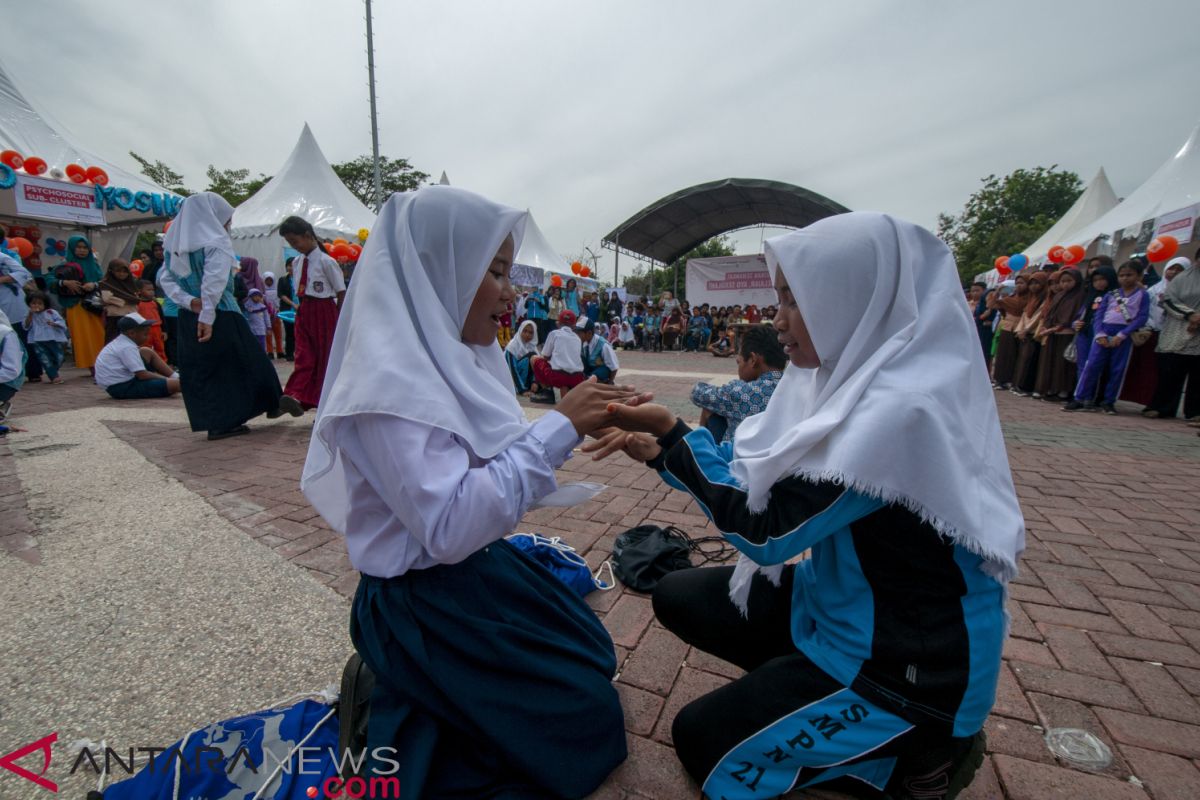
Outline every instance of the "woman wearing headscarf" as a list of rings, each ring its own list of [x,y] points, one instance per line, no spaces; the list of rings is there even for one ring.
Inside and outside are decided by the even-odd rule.
[[[331,527],[344,535],[351,562],[362,575],[353,604],[350,638],[377,681],[370,701],[367,752],[393,747],[405,797],[585,797],[626,757],[622,715],[611,681],[616,665],[612,641],[592,610],[557,577],[505,540],[531,503],[556,489],[554,473],[583,435],[608,421],[606,403],[632,397],[627,390],[586,381],[532,425],[526,422],[497,339],[498,319],[515,296],[508,276],[528,215],[457,188],[438,185],[392,196],[384,205],[365,245],[337,329],[300,487]]]
[[[617,425],[641,434],[610,433],[583,448],[600,456],[617,448],[647,461],[671,487],[687,491],[741,554],[737,566],[674,571],[660,581],[652,599],[658,620],[686,642],[741,666],[748,674],[688,704],[676,716],[671,730],[677,754],[709,798],[766,798],[848,776],[895,797],[951,798],[969,783],[983,756],[983,725],[994,701],[1005,634],[1005,585],[1015,575],[1025,536],[994,400],[948,246],[923,229],[881,214],[857,212],[834,216],[765,243],[765,257],[781,301],[774,325],[790,361],[765,411],[742,422],[732,445],[717,445],[708,429],[689,430],[669,409],[655,404],[613,407]]]
[[[1168,418],[1176,416],[1186,381],[1186,395],[1183,401],[1183,416],[1189,420],[1200,417],[1200,269],[1184,256],[1168,262],[1166,273],[1182,265],[1183,271],[1169,280],[1158,295],[1158,302],[1163,312],[1161,330],[1156,348],[1158,364],[1158,379],[1153,398],[1143,412],[1147,417]]]
[[[989,294],[987,298],[987,307],[1001,312],[1000,332],[993,361],[992,376],[994,386],[999,389],[1011,389],[1015,370],[1018,345],[1015,332],[1023,311],[1029,300],[1028,286],[1029,282],[1027,275],[1018,274],[1013,281],[1014,293],[1009,295],[1003,294],[1003,286]]]
[[[106,344],[119,336],[118,323],[122,317],[138,311],[138,305],[141,301],[138,279],[132,275],[129,264],[122,259],[114,259],[109,262],[104,278],[99,283],[104,309],[105,339]]]
[[[94,365],[96,357],[105,344],[105,325],[101,314],[86,309],[81,301],[86,294],[96,289],[105,274],[96,259],[90,243],[85,237],[77,235],[69,238],[67,248],[67,261],[76,264],[80,269],[75,278],[59,279],[58,268],[49,272],[46,277],[48,291],[57,295],[70,332],[73,356],[76,367],[89,369],[94,373]]]
[[[238,276],[242,279],[245,284],[247,292],[257,288],[264,297],[267,295],[265,283],[262,276],[259,271],[259,264],[257,259],[250,257],[241,257],[238,263],[239,267]]]
[[[1085,293],[1080,272],[1073,268],[1064,268],[1057,273],[1058,289],[1052,297],[1043,316],[1040,334],[1043,340],[1034,394],[1050,401],[1069,400],[1076,385],[1077,377],[1074,362],[1066,360],[1065,356],[1068,346],[1076,337],[1072,326],[1083,304]]]
[[[505,347],[505,358],[511,370],[516,393],[522,395],[532,391],[540,391],[533,382],[531,362],[532,357],[538,354],[538,337],[535,323],[531,320],[525,320],[519,327],[516,333]]]
[[[233,288],[236,259],[228,232],[234,208],[222,197],[209,191],[187,197],[165,238],[167,260],[159,279],[165,293],[178,307],[177,357],[185,405],[192,431],[207,431],[209,441],[249,432],[244,423],[262,413],[274,418],[286,412],[298,416],[304,412],[297,403],[281,405],[282,391],[277,374],[248,325],[234,297]]]
[[[1041,344],[1035,335],[1046,305],[1049,276],[1043,272],[1035,272],[1029,278],[1029,298],[1014,331],[1018,344],[1012,392],[1020,396],[1032,396]]]

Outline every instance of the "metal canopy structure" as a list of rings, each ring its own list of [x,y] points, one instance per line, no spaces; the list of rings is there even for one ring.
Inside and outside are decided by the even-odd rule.
[[[634,254],[667,265],[711,237],[734,230],[761,225],[792,227],[804,227],[817,220],[851,210],[823,196],[795,185],[770,180],[730,178],[697,185],[668,195],[640,211],[618,226],[603,239],[605,247]]]

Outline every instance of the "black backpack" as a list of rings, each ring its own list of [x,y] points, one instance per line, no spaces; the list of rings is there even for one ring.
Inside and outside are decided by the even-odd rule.
[[[736,551],[719,536],[693,538],[675,526],[664,528],[649,523],[628,530],[618,535],[613,546],[612,559],[614,575],[626,586],[640,592],[651,592],[663,576],[671,572],[692,567],[690,555],[695,552],[700,558],[700,566],[714,560],[723,561]],[[716,549],[701,546],[719,544]]]

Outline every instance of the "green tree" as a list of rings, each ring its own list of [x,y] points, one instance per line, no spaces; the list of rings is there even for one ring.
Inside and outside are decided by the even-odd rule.
[[[130,150],[129,155],[141,165],[141,172],[155,183],[177,194],[185,196],[192,193],[183,186],[184,177],[160,160],[151,161]]]
[[[332,165],[334,171],[350,191],[362,202],[370,208],[375,207],[373,159],[370,155],[364,155],[354,160]],[[391,159],[381,155],[380,160],[382,195],[383,200],[395,192],[402,192],[417,189],[429,178],[428,174],[414,168],[406,158]]]
[[[223,197],[235,208],[264,186],[272,178],[260,173],[257,178],[249,179],[249,169],[233,169],[219,170],[214,166],[210,164],[206,171],[209,183],[205,191],[211,191]]]
[[[686,264],[688,260],[696,258],[709,258],[735,255],[732,242],[727,235],[722,234],[707,240],[686,253],[664,268],[658,269],[652,267],[645,270],[640,267],[635,270],[633,274],[623,278],[622,284],[630,296],[639,297],[646,296],[654,299],[665,290],[671,290],[677,299],[686,300]]]
[[[1070,207],[1082,192],[1082,183],[1077,173],[1057,169],[1057,165],[1018,170],[1001,179],[992,174],[982,179],[983,187],[972,194],[958,217],[939,213],[937,235],[951,247],[957,263],[960,276],[964,281],[991,268],[997,257],[1019,252],[1032,243],[1055,223]]]

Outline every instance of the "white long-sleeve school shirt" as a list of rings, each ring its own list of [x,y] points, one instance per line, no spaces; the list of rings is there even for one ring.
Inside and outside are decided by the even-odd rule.
[[[495,457],[486,461],[473,455],[457,437],[445,430],[388,415],[359,415],[339,431],[339,446],[343,458],[349,498],[346,525],[347,548],[352,565],[362,573],[378,577],[391,577],[440,564],[458,563],[485,546],[512,532],[531,503],[557,489],[554,470],[563,464],[581,439],[565,415],[551,411],[530,426],[526,432]]]

